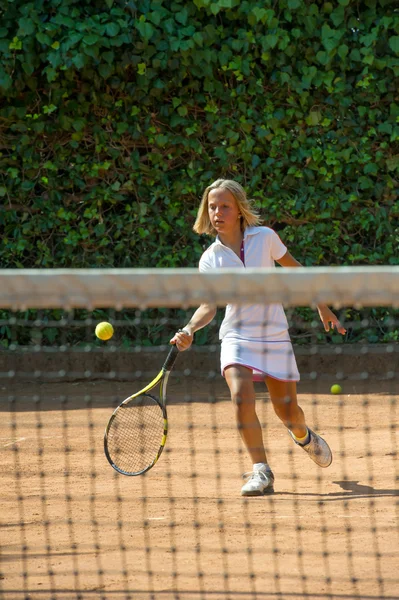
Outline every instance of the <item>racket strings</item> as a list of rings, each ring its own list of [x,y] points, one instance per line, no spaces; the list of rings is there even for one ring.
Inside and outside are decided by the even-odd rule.
[[[137,473],[149,467],[157,457],[161,445],[165,427],[165,423],[162,410],[158,403],[150,396],[146,395],[138,398],[126,405],[122,405],[116,412],[108,432],[107,441],[108,451],[113,462],[120,469],[128,473]]]

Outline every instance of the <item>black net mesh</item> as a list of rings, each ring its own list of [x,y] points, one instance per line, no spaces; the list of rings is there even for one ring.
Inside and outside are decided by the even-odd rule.
[[[276,388],[271,380],[255,381],[256,410],[269,465],[274,475],[274,493],[251,497],[242,495],[242,474],[253,470],[253,463],[242,439],[242,424],[238,424],[239,401],[232,402],[229,388],[220,372],[218,331],[223,309],[211,325],[197,333],[192,349],[179,355],[167,385],[169,431],[165,449],[156,465],[143,476],[125,477],[111,468],[103,453],[104,430],[113,411],[122,400],[144,387],[161,369],[172,333],[187,323],[193,310],[186,307],[121,309],[116,300],[114,309],[59,307],[19,311],[1,310],[0,392],[1,514],[0,596],[6,600],[91,598],[241,600],[305,598],[314,600],[398,598],[398,514],[397,420],[399,380],[398,311],[388,306],[337,310],[348,332],[343,336],[325,332],[314,308],[286,309],[299,374],[298,399],[309,427],[327,441],[333,453],[332,465],[322,469],[293,441],[280,417],[285,405],[271,400]],[[267,344],[264,351],[271,362],[291,370],[291,354]],[[111,320],[116,333],[107,343],[94,338],[94,329],[98,321]],[[154,403],[157,414],[158,446],[165,424],[159,407]],[[128,467],[136,451],[125,450]],[[114,440],[118,454],[120,432]]]

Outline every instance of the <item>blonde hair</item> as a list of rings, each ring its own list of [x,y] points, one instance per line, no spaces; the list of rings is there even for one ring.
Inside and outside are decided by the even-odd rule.
[[[252,201],[247,198],[246,193],[242,186],[234,180],[222,179],[218,179],[205,189],[201,201],[196,220],[193,227],[194,231],[199,234],[217,235],[216,231],[211,224],[208,212],[208,197],[211,190],[220,189],[228,190],[232,194],[236,201],[241,217],[241,227],[244,232],[247,227],[261,225],[261,219],[259,215],[251,205]]]

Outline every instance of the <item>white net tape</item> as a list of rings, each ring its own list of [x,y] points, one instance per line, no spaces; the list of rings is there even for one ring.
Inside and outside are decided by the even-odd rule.
[[[235,304],[283,302],[285,306],[313,306],[319,303],[327,303],[334,307],[349,306],[399,306],[399,267],[306,267],[282,269],[250,268],[241,271],[225,269],[209,273],[200,273],[195,269],[30,269],[16,270],[12,269],[0,271],[0,307],[23,310],[27,308],[100,308],[114,307],[118,309],[134,307],[193,307],[205,302],[223,306],[234,300]]]

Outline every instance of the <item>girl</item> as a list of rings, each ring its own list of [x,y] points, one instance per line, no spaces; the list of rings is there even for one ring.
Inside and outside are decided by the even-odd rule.
[[[328,467],[332,461],[332,453],[326,441],[307,427],[303,411],[297,403],[296,386],[299,375],[288,331],[288,324],[281,304],[235,306],[229,304],[220,329],[221,349],[221,371],[228,384],[235,410],[239,432],[252,460],[253,469],[241,491],[242,496],[255,496],[274,492],[274,476],[267,462],[260,423],[255,410],[255,394],[253,381],[265,381],[275,412],[287,428],[293,440],[321,467]],[[198,266],[201,272],[219,268],[274,267],[276,260],[282,267],[296,267],[301,265],[289,252],[276,233],[270,228],[260,226],[260,217],[251,206],[243,188],[236,181],[219,179],[205,189],[193,229],[199,234],[216,235],[216,240],[202,255]],[[209,304],[201,304],[187,325],[176,333],[171,340],[182,352],[191,346],[195,332],[210,323],[216,313],[216,307]],[[343,335],[346,331],[328,307],[323,305],[317,307],[326,331],[334,327]]]

